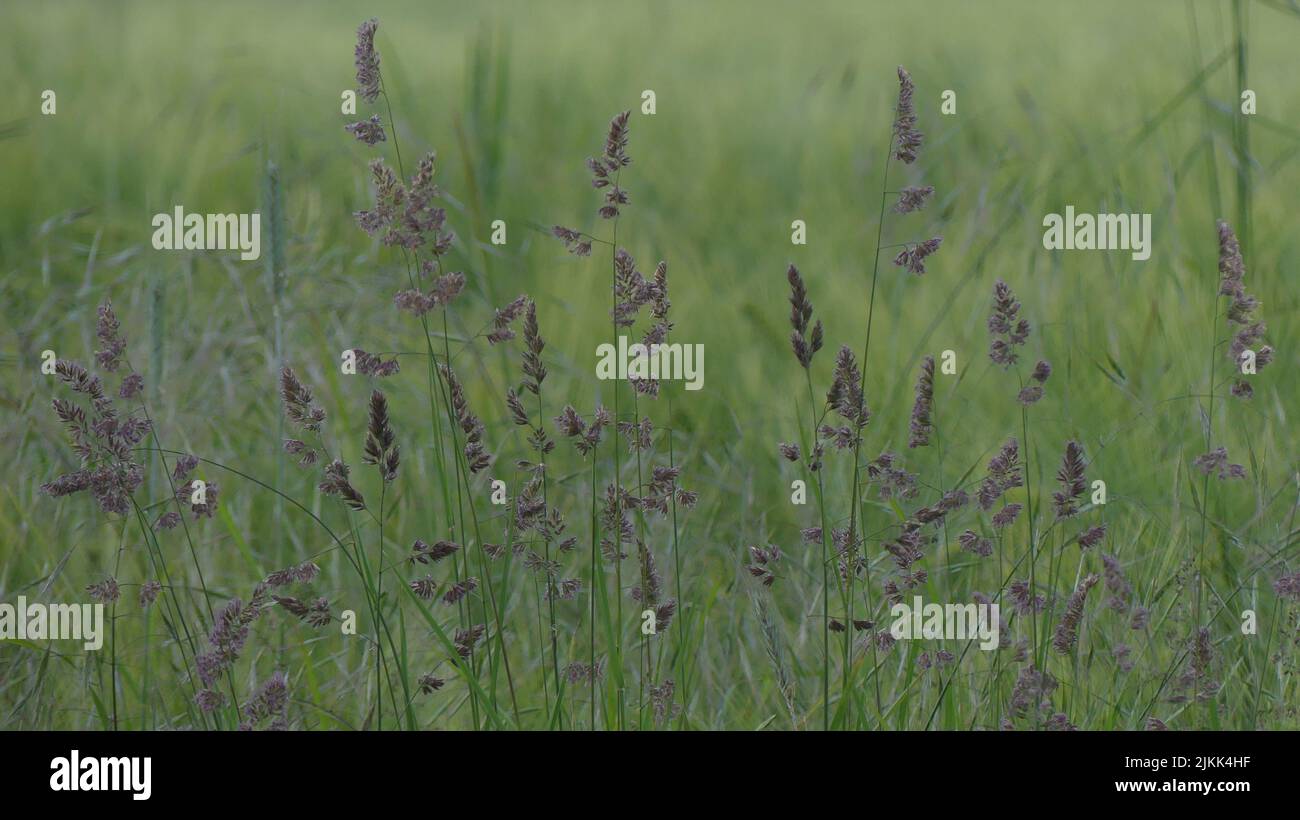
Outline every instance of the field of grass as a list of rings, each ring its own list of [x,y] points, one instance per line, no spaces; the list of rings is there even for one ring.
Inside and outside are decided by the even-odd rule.
[[[1288,0],[922,3],[10,3],[0,15],[0,441],[0,602],[89,603],[88,586],[114,577],[121,594],[105,608],[112,629],[98,652],[71,641],[0,640],[0,728],[589,729],[1114,729],[1297,728],[1300,603],[1295,365],[1300,247],[1292,211],[1300,185],[1299,10]],[[95,368],[97,306],[110,299],[144,391],[116,407],[154,425],[129,454],[144,478],[123,514],[102,512],[87,491],[55,499],[41,485],[82,467],[50,402],[86,398],[41,369],[43,351]],[[646,277],[666,260],[672,342],[704,345],[704,389],[665,379],[657,399],[596,376],[597,346],[611,340],[612,231]],[[389,246],[359,230],[352,213],[373,206],[372,158],[410,175],[430,151],[454,243],[444,256]],[[892,620],[883,585],[908,575],[925,602],[1000,601],[1008,645],[988,652],[963,639],[884,641]],[[1219,296],[1219,218],[1234,227],[1274,361],[1247,379],[1254,398],[1232,397],[1230,298]],[[151,219],[180,205],[192,213],[261,213],[261,257],[153,248]],[[828,448],[820,472],[781,457],[783,441],[808,455],[814,423],[845,424],[824,401],[842,345],[858,360],[871,416],[858,451]],[[1152,252],[1044,250],[1043,216],[1077,212],[1151,214]],[[603,220],[584,160],[603,153],[611,116],[631,110],[621,216]],[[593,454],[580,453],[552,420],[569,404],[590,424],[596,407],[654,425],[648,448],[634,450],[609,427]],[[524,293],[533,301],[546,376],[538,395],[521,389],[529,334],[491,345],[493,313]],[[991,362],[987,324],[998,279],[1011,287],[1032,330],[1013,368]],[[463,294],[419,319],[393,305],[421,260],[466,275]],[[791,351],[789,265],[798,266],[826,340],[806,374]],[[374,16],[384,95],[344,115],[359,23]],[[915,164],[888,163],[901,64],[911,73],[923,145]],[[664,511],[627,509],[627,535],[608,525],[606,487],[650,496],[654,467],[681,469]],[[373,390],[383,391],[401,462],[391,482],[363,460]],[[1009,437],[1018,440],[1023,482],[987,512],[973,501],[990,462]],[[934,375],[931,445],[907,446],[921,362],[948,350],[956,371]],[[1069,440],[1081,445],[1088,483],[1078,515],[1057,520],[1051,497]],[[285,418],[280,367],[290,367],[327,415],[319,441]],[[186,452],[201,459],[192,476],[219,488],[207,515],[173,502],[172,468]],[[898,562],[889,548],[954,488],[973,500],[922,528],[921,558]],[[471,474],[448,375],[449,362],[493,463]],[[917,481],[915,496],[883,498],[867,467],[886,451]],[[329,459],[345,460],[366,507],[355,511],[317,487]],[[208,687],[198,672],[212,634],[249,627]],[[346,349],[396,356],[401,372],[384,377],[341,373]],[[318,577],[269,590],[293,600],[249,605],[259,581],[310,561]],[[943,236],[921,277],[890,264],[901,243]],[[864,539],[846,574],[830,543],[800,531],[824,524]],[[556,446],[540,455],[506,403],[511,387]],[[924,210],[900,215],[887,208],[902,185],[935,187]],[[550,233],[557,223],[597,237],[590,257],[572,255]],[[1016,398],[1040,358],[1053,366],[1041,400],[1026,408]],[[1245,475],[1221,480],[1193,463],[1220,446]],[[378,114],[388,140],[365,146],[343,126]],[[459,545],[444,561],[411,561],[415,541]],[[331,622],[317,627],[292,612],[323,597]],[[1012,606],[1016,581],[1044,600],[1037,613]],[[323,452],[310,468],[283,449],[288,438]],[[958,545],[965,530],[992,542],[985,558]],[[1004,502],[1026,505],[1008,528],[991,521]],[[646,600],[671,620],[643,634]],[[1082,550],[1076,535],[1104,523],[1102,543]],[[626,335],[639,340],[653,321],[649,304]],[[1070,600],[1094,572],[1102,578],[1072,613]],[[128,365],[100,374],[114,397]],[[425,601],[409,585],[428,575],[438,590]],[[442,596],[471,576],[477,585],[458,602]],[[1062,652],[1052,645],[1064,620],[1076,625]],[[147,581],[163,587],[150,607],[138,602]],[[184,526],[151,526],[179,505]],[[1254,91],[1257,113],[1241,114],[1243,89]],[[807,244],[791,243],[793,221],[806,223]],[[56,113],[41,114],[44,90],[56,92]],[[750,548],[782,553],[764,565]]]

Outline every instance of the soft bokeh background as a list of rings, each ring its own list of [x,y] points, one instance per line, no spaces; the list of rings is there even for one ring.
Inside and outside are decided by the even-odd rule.
[[[339,93],[352,87],[354,28],[372,15],[405,161],[435,149],[470,293],[451,315],[453,336],[474,335],[514,295],[533,295],[546,341],[548,414],[612,397],[593,375],[595,346],[608,337],[608,261],[574,259],[540,230],[556,222],[604,234],[582,159],[600,149],[609,117],[632,108],[628,206],[619,237],[647,271],[668,260],[676,340],[705,345],[705,389],[652,404],[656,425],[675,427],[674,454],[700,506],[680,517],[681,616],[663,662],[688,675],[685,725],[697,728],[820,725],[820,572],[798,529],[815,523],[815,505],[791,506],[789,484],[802,475],[776,452],[808,423],[804,378],[788,348],[786,265],[802,269],[831,347],[813,365],[816,390],[828,386],[834,347],[862,348],[883,157],[902,63],[913,73],[925,146],[916,166],[891,170],[890,185],[931,183],[939,193],[922,214],[885,217],[884,244],[942,234],[945,242],[920,279],[882,262],[866,388],[874,416],[864,451],[901,450],[929,485],[950,486],[1021,429],[1015,378],[988,364],[985,322],[994,280],[1007,279],[1036,328],[1028,349],[1056,367],[1045,399],[1030,412],[1035,495],[1049,489],[1065,440],[1077,437],[1109,489],[1107,551],[1117,555],[1157,626],[1131,636],[1095,590],[1077,660],[1053,658],[1057,708],[1082,728],[1138,728],[1152,715],[1175,726],[1295,727],[1294,611],[1279,603],[1270,582],[1294,569],[1296,296],[1295,190],[1300,189],[1300,15],[1287,1],[1242,3],[1243,48],[1232,2],[950,3],[6,3],[0,14],[0,426],[6,470],[0,486],[0,599],[84,600],[83,586],[112,572],[121,543],[123,584],[151,577],[138,532],[99,514],[88,497],[50,500],[37,487],[74,464],[48,402],[63,389],[39,373],[40,351],[90,361],[97,303],[113,298],[164,446],[207,456],[280,486],[333,522],[344,514],[315,491],[316,478],[280,461],[275,332],[283,331],[283,355],[318,390],[333,441],[359,462],[369,379],[338,375],[341,350],[412,351],[422,348],[418,324],[396,314],[390,297],[406,281],[397,258],[359,232],[349,215],[368,203],[367,148],[344,134]],[[362,726],[370,693],[362,642],[276,620],[261,630],[238,670],[238,690],[282,668],[295,684],[294,726]],[[256,487],[224,475],[218,517],[195,526],[200,561],[216,603],[244,594],[267,572],[325,549],[320,533]],[[66,647],[0,645],[0,727],[107,727],[109,659]],[[1278,361],[1254,379],[1254,401],[1205,401],[1214,354],[1221,397],[1225,357],[1212,353],[1218,216],[1235,223]],[[1206,562],[1221,691],[1212,708],[1183,709],[1161,688],[1190,635],[1191,567],[1201,540],[1201,480],[1188,463],[1205,450],[1205,424],[1250,478],[1210,487]],[[273,164],[284,203],[284,282],[277,325],[266,232],[261,260],[152,250],[150,218],[179,204],[191,212],[266,212]],[[966,657],[953,677],[915,674],[916,642],[880,669],[889,726],[990,727],[989,659]],[[125,727],[196,725],[174,649],[132,604],[120,606],[119,705]],[[407,460],[390,517],[394,556],[439,519],[422,366],[417,357],[385,383]],[[1070,204],[1082,212],[1151,212],[1155,235],[1151,260],[1134,263],[1127,252],[1051,253],[1041,247],[1041,218]],[[491,349],[480,341],[465,349],[465,380],[505,479],[525,451],[500,397],[518,378],[518,347]],[[906,452],[907,418],[920,356],[955,350],[961,376],[937,382],[942,449]],[[521,693],[542,686],[533,588],[520,582],[508,602]],[[926,562],[936,600],[998,587],[991,569],[958,559],[944,572],[941,547]],[[584,463],[561,443],[555,468],[572,524],[587,539]],[[466,689],[457,682],[420,705],[420,725],[467,727]],[[782,546],[787,566],[771,591],[758,590],[744,571],[747,545]],[[340,609],[364,609],[355,579],[335,554],[316,585]],[[562,612],[561,663],[586,657],[586,594]],[[1079,571],[1101,571],[1099,558],[1056,543],[1064,570],[1050,594],[1058,613]],[[831,458],[830,515],[846,516],[848,458]],[[412,655],[435,659],[439,650],[407,613]],[[655,550],[674,584],[671,529],[656,523]],[[170,539],[175,573],[198,584],[182,541]],[[1120,674],[1110,653],[1117,641],[1133,644],[1136,669]],[[1237,115],[1241,71],[1259,106],[1247,122]],[[1237,613],[1257,609],[1260,634],[1242,636]],[[894,512],[872,502],[868,531],[884,529]],[[492,219],[509,224],[504,248],[486,243]],[[790,244],[791,220],[807,221],[808,245]],[[42,90],[57,91],[57,115],[40,116]],[[957,115],[939,115],[942,90],[957,92]],[[657,115],[638,113],[642,90],[657,92]],[[794,718],[776,680],[793,678]],[[877,725],[874,703],[847,725]]]

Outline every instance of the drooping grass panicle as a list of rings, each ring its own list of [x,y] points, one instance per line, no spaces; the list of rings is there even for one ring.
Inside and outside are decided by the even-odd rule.
[[[290,422],[308,431],[319,433],[326,417],[325,411],[315,405],[313,393],[308,386],[301,382],[295,372],[290,367],[286,366],[281,369],[281,396],[284,404],[286,417]]]
[[[562,241],[570,253],[576,256],[583,257],[590,256],[592,248],[592,239],[578,231],[559,225],[554,225],[551,230],[552,236]]]
[[[361,142],[372,146],[387,139],[380,117],[377,115],[373,115],[368,119],[361,120],[344,126],[345,130]]]
[[[304,601],[291,596],[272,595],[272,599],[281,608],[311,626],[318,628],[328,625],[333,620],[327,597],[318,597],[311,601]]]
[[[1213,474],[1220,480],[1235,479],[1243,479],[1247,476],[1244,466],[1240,464],[1230,463],[1226,448],[1220,447],[1195,458],[1192,464],[1207,476]]]
[[[417,578],[409,582],[408,586],[415,595],[421,599],[427,601],[432,600],[437,591],[438,585],[436,581],[431,576],[427,574],[421,578]]]
[[[517,426],[522,426],[531,427],[531,418],[520,397],[513,387],[507,389],[507,406],[511,414],[512,422]]]
[[[477,624],[464,629],[459,629],[454,633],[453,643],[459,657],[467,659],[473,654],[473,650],[482,639],[486,631],[486,624]],[[475,581],[472,577],[466,581]]]
[[[440,540],[431,545],[417,538],[412,544],[411,553],[408,560],[412,562],[421,564],[436,563],[460,551],[461,545],[449,540]]]
[[[908,186],[898,190],[898,198],[894,206],[894,211],[901,214],[911,213],[922,209],[935,190],[932,186]]]
[[[369,353],[363,349],[354,347],[351,351],[355,358],[356,370],[358,374],[382,378],[391,376],[400,372],[400,363],[396,357],[385,360],[382,356]]]
[[[1024,406],[1029,406],[1038,402],[1044,396],[1044,386],[1051,374],[1051,365],[1045,360],[1039,360],[1031,374],[1031,379],[1036,383],[1023,386],[1017,397],[1018,403]]]
[[[308,467],[314,465],[319,457],[317,451],[301,440],[289,438],[284,440],[283,447],[286,453],[297,456],[299,466],[304,467]]]
[[[495,311],[493,322],[493,329],[487,336],[488,342],[494,345],[514,339],[516,335],[512,327],[514,323],[524,312],[530,300],[524,295],[520,295],[506,305]]]
[[[937,236],[918,243],[909,243],[897,254],[893,260],[894,265],[905,268],[909,272],[917,276],[925,274],[925,260],[938,250],[943,240],[941,236]]]
[[[750,546],[748,550],[752,562],[746,566],[747,571],[765,587],[772,587],[776,579],[775,570],[782,557],[782,552],[777,546],[768,545],[764,547]],[[820,530],[816,536],[815,541],[821,541]]]
[[[322,480],[319,485],[320,491],[327,495],[338,497],[350,508],[357,511],[366,509],[364,497],[349,481],[350,469],[346,463],[339,459],[335,459],[324,468]]]
[[[139,604],[141,608],[146,608],[154,604],[162,590],[162,584],[156,580],[148,580],[141,585],[138,596]]]
[[[1031,378],[1040,384],[1045,384],[1051,375],[1052,369],[1050,363],[1045,360],[1039,360],[1031,374]]]
[[[1089,549],[1099,544],[1105,537],[1107,530],[1107,525],[1103,522],[1102,524],[1087,528],[1078,535],[1076,540],[1081,549]]]
[[[478,579],[471,576],[446,588],[442,597],[442,602],[446,605],[451,606],[457,604],[478,587]]]
[[[86,587],[86,591],[91,599],[103,603],[114,603],[120,598],[120,588],[116,579],[110,576],[98,582],[92,583]]]
[[[284,587],[297,583],[309,583],[319,576],[320,570],[319,566],[310,560],[294,566],[272,572],[263,580],[269,587]]]

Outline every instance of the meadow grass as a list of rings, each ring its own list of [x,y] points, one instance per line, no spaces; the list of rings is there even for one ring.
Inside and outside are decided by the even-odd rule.
[[[790,483],[809,474],[780,456],[779,441],[807,441],[840,345],[864,350],[874,249],[942,233],[944,244],[919,278],[881,261],[862,370],[869,407],[861,463],[893,450],[919,478],[922,504],[957,486],[973,491],[1004,441],[1019,439],[1027,486],[1008,491],[1027,519],[996,533],[968,509],[925,552],[925,600],[963,601],[1030,576],[1047,608],[1008,627],[1056,682],[1042,724],[1058,712],[1079,728],[1296,728],[1296,609],[1272,585],[1295,570],[1296,438],[1292,431],[1296,249],[1289,204],[1300,181],[1300,94],[1287,69],[1300,18],[1279,3],[1146,3],[995,4],[422,4],[23,4],[7,11],[0,62],[7,103],[0,115],[0,350],[6,477],[0,484],[0,600],[84,601],[86,586],[112,575],[124,588],[104,652],[83,653],[71,643],[0,644],[0,726],[11,729],[233,727],[242,716],[195,707],[191,666],[219,610],[274,571],[312,559],[321,567],[311,592],[359,615],[355,637],[281,617],[261,619],[221,689],[242,705],[279,670],[288,678],[290,725],[299,728],[997,728],[1011,712],[1024,662],[962,643],[905,641],[878,655],[828,637],[826,617],[887,619],[879,586],[904,506],[868,493],[854,506],[854,459],[829,452],[822,474],[828,526],[860,530],[868,566],[845,610],[816,544],[799,531],[822,524],[817,492],[792,506]],[[216,515],[155,535],[81,497],[50,499],[39,486],[76,466],[49,401],[67,391],[39,371],[41,351],[92,362],[97,305],[111,297],[158,436],[143,445],[151,516],[179,455],[193,452],[221,493]],[[555,222],[611,239],[582,160],[600,149],[611,115],[630,109],[630,198],[616,238],[647,271],[667,259],[675,341],[704,344],[708,361],[703,391],[666,381],[657,400],[618,387],[618,419],[653,418],[657,440],[643,463],[612,428],[594,458],[577,454],[550,421],[565,406],[615,409],[615,384],[594,379],[595,348],[610,339],[610,245],[578,259],[547,234]],[[504,398],[521,381],[520,341],[488,346],[478,335],[520,293],[534,299],[548,377],[526,410],[555,440],[543,491],[580,543],[560,561],[584,585],[576,600],[552,602],[520,560],[484,558],[482,544],[511,544],[514,518],[489,502],[487,478],[503,478],[516,498],[530,478],[514,462],[537,458]],[[432,149],[457,241],[445,264],[467,274],[466,294],[423,328],[392,306],[409,273],[401,254],[358,231],[351,214],[372,204],[366,163],[397,141],[407,166]],[[637,485],[669,458],[700,501],[667,517],[632,515],[678,608],[670,629],[646,640],[630,591],[650,580],[634,542],[616,570],[599,551],[605,484]],[[1233,222],[1275,354],[1247,402],[1229,397],[1215,220]],[[327,437],[378,515],[350,514],[287,455],[278,374],[289,362],[328,414]],[[153,251],[148,220],[178,203],[196,212],[263,212],[262,260]],[[1153,214],[1153,253],[1044,251],[1041,218],[1069,204],[1082,211]],[[355,27],[378,16],[389,142],[372,151],[345,134],[339,99],[353,84]],[[1034,327],[1020,364],[1053,363],[1044,398],[1027,411],[1014,401],[1021,382],[989,361],[987,322],[995,280],[1007,281]],[[1052,526],[1050,494],[1067,440],[1082,444],[1089,479],[1105,479],[1109,502],[1078,519],[1108,526],[1104,543],[1086,553],[1068,541],[1080,524]],[[1105,574],[1101,553],[1113,555],[1151,622],[1138,631],[1093,588],[1071,653],[1049,648],[1070,597],[1090,573]],[[458,541],[457,573],[481,584],[458,608],[419,599],[403,563],[414,539]],[[894,165],[883,180],[900,63],[912,72],[925,145],[916,167]],[[828,342],[805,376],[789,349],[787,266],[801,270]],[[934,379],[936,443],[907,448],[914,386],[924,356],[955,351],[958,374]],[[372,389],[384,391],[403,462],[390,484],[360,462]],[[451,362],[496,463],[470,476],[447,381],[434,362]],[[1170,702],[1207,627],[1217,690],[1205,703]],[[937,192],[919,215],[877,221],[881,189],[926,184]],[[350,347],[399,358],[402,373],[385,379],[340,374],[339,354]],[[1222,445],[1247,478],[1221,482],[1194,469],[1193,459]],[[770,587],[746,572],[753,545],[781,549]],[[454,663],[456,631],[483,623],[487,634],[467,663]],[[994,556],[980,559],[954,545],[967,526],[994,539]],[[571,662],[605,666],[600,680],[571,684],[563,673]],[[167,589],[153,608],[136,606],[137,585],[157,577]],[[653,688],[672,678],[676,706],[656,720]],[[1258,115],[1239,117],[1241,81],[1258,94]],[[956,658],[923,670],[917,659],[942,647]],[[38,114],[43,89],[58,91],[58,114]],[[942,90],[957,91],[957,115],[939,114]],[[793,219],[807,221],[808,245],[790,244]],[[507,245],[488,242],[493,219],[508,224]],[[657,92],[657,114],[639,114],[642,90]],[[1257,633],[1242,634],[1242,611],[1257,613]],[[420,694],[426,673],[445,685]]]

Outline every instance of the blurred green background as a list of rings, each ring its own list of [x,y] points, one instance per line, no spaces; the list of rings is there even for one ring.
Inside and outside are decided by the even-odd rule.
[[[938,194],[921,214],[885,217],[885,245],[942,234],[945,244],[918,279],[882,261],[866,385],[874,418],[863,453],[899,450],[930,485],[949,486],[1021,428],[1015,378],[988,363],[985,323],[995,279],[1010,283],[1034,326],[1028,354],[1054,363],[1046,399],[1031,410],[1031,468],[1047,491],[1066,439],[1078,438],[1110,492],[1108,545],[1147,604],[1168,617],[1135,645],[1138,667],[1118,678],[1108,650],[1126,634],[1095,595],[1084,655],[1056,704],[1081,728],[1139,728],[1149,715],[1178,726],[1295,727],[1294,611],[1277,600],[1269,582],[1296,567],[1290,537],[1295,500],[1296,290],[1295,192],[1300,186],[1300,12],[1279,2],[956,2],[368,3],[6,3],[0,13],[0,425],[6,469],[0,488],[0,599],[82,600],[84,585],[109,573],[125,536],[124,584],[147,577],[143,548],[84,497],[53,501],[37,488],[74,463],[48,401],[62,389],[38,371],[40,351],[91,361],[96,304],[112,297],[165,446],[208,456],[274,483],[280,463],[270,239],[257,263],[221,253],[158,253],[149,244],[155,212],[266,212],[273,164],[284,209],[283,352],[330,412],[329,434],[358,461],[370,380],[338,375],[341,350],[419,351],[419,327],[391,306],[405,279],[399,259],[357,230],[350,214],[369,205],[368,149],[344,133],[339,94],[352,86],[356,24],[379,17],[378,45],[405,162],[434,149],[469,293],[452,313],[453,335],[473,335],[518,293],[535,297],[549,366],[548,417],[569,401],[585,413],[611,389],[594,378],[595,347],[608,337],[608,261],[574,259],[543,232],[554,222],[605,235],[582,161],[601,149],[609,117],[632,108],[628,206],[618,238],[648,271],[668,260],[676,340],[705,345],[705,389],[652,404],[657,426],[671,425],[683,483],[702,497],[679,524],[685,622],[676,652],[692,656],[686,723],[695,728],[795,727],[820,708],[820,572],[798,529],[815,523],[816,508],[790,505],[790,482],[803,476],[776,451],[807,427],[806,385],[788,345],[786,265],[802,270],[829,342],[812,369],[816,390],[828,387],[834,347],[862,348],[882,167],[901,63],[912,72],[925,145],[916,166],[891,168],[890,185],[931,184]],[[324,548],[301,519],[278,523],[275,498],[223,475],[219,518],[198,525],[199,557],[214,596],[244,595],[265,573]],[[295,726],[361,726],[366,665],[335,633],[270,625],[263,645],[244,659],[239,680],[284,667],[295,682]],[[104,727],[105,659],[0,645],[0,727]],[[1205,424],[1250,478],[1209,487],[1208,579],[1225,607],[1213,625],[1223,692],[1204,712],[1166,703],[1160,688],[1190,630],[1185,574],[1201,539],[1201,479],[1188,465],[1205,450]],[[1278,360],[1254,380],[1254,401],[1207,400],[1212,334],[1217,288],[1215,218],[1234,223]],[[952,679],[913,677],[912,647],[879,672],[893,707],[880,724],[910,728],[988,726],[980,695],[989,662],[969,658]],[[393,509],[394,544],[443,537],[425,527],[436,499],[419,359],[384,383],[407,460]],[[1081,212],[1152,213],[1153,255],[1044,251],[1041,218],[1070,204]],[[517,350],[474,345],[463,377],[503,472],[526,451],[500,397],[519,380]],[[961,376],[937,380],[942,450],[906,451],[907,419],[920,357],[955,350]],[[152,701],[127,671],[128,726],[190,725],[179,682],[168,679]],[[530,588],[515,597],[521,686],[541,686]],[[785,573],[771,591],[758,590],[744,571],[747,545],[774,543],[787,552]],[[563,443],[556,455],[572,521],[586,539],[583,463]],[[997,588],[992,572],[968,561],[947,571],[928,560],[935,592]],[[451,684],[439,705],[421,705],[424,725],[465,727],[464,689]],[[338,608],[362,606],[346,565],[331,558],[319,583]],[[325,517],[343,515],[291,464],[282,486]],[[123,666],[138,668],[151,652],[133,605],[124,623]],[[848,458],[829,460],[833,517],[847,516]],[[561,615],[576,658],[586,641],[585,601]],[[1078,548],[1058,548],[1069,559],[1053,603],[1073,589]],[[795,718],[776,683],[783,664],[795,683]],[[1238,116],[1242,68],[1259,113]],[[1242,636],[1237,612],[1258,609],[1260,634]],[[882,529],[894,513],[873,501],[868,529]],[[493,219],[508,223],[506,246],[487,243]],[[807,221],[808,245],[790,244],[793,219]],[[57,91],[57,114],[40,115],[42,90]],[[957,114],[939,114],[943,90],[956,91]],[[657,93],[656,115],[638,112],[644,89]],[[670,566],[670,537],[657,529],[661,566]],[[411,625],[412,645],[435,652]],[[175,542],[177,573],[191,566]]]

